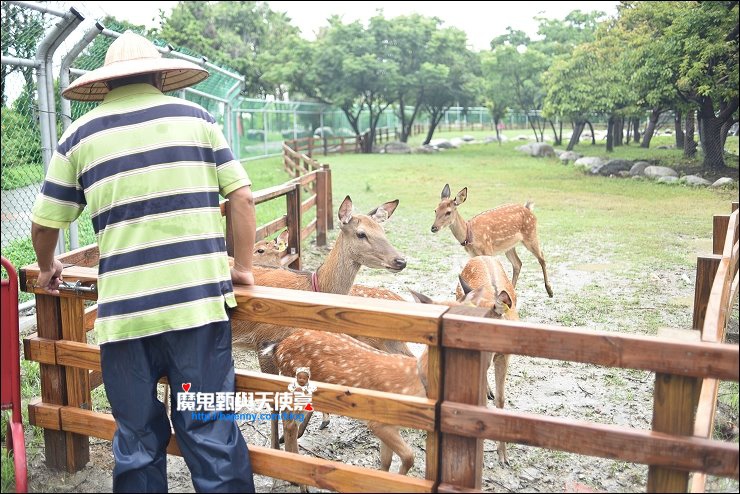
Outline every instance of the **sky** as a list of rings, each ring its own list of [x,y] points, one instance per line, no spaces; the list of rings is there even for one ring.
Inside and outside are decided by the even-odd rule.
[[[467,32],[469,46],[475,50],[489,49],[492,38],[505,33],[508,26],[524,31],[531,36],[536,36],[537,23],[532,17],[539,16],[562,19],[570,12],[577,9],[588,12],[598,9],[610,15],[616,15],[617,1],[549,1],[545,2],[527,1],[442,1],[379,1],[375,2],[355,1],[268,1],[270,8],[275,11],[286,12],[293,24],[300,28],[303,36],[310,40],[315,39],[315,32],[322,26],[327,25],[326,19],[333,14],[339,14],[346,23],[357,20],[366,21],[381,8],[386,18],[416,13],[431,17],[436,16],[444,21],[443,26],[454,26]],[[101,18],[108,14],[120,19],[150,27],[156,27],[160,7],[168,14],[178,2],[173,1],[143,2],[83,1],[72,4],[90,19]]]

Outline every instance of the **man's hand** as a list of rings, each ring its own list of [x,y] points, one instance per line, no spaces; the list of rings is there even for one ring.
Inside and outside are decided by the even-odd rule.
[[[242,269],[235,266],[231,268],[231,279],[234,284],[247,285],[254,285],[255,283],[253,272],[249,270]]]
[[[45,267],[40,266],[40,271],[35,285],[42,288],[49,293],[55,295],[59,294],[58,288],[62,281],[62,275],[63,265],[58,259],[53,259],[51,266]]]

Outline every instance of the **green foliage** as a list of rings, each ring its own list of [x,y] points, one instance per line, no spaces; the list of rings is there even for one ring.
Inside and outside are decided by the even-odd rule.
[[[1,160],[2,174],[2,189],[7,190],[16,188],[42,181],[44,172],[40,141],[40,133],[37,122],[33,113],[17,110],[26,99],[20,97],[12,109],[3,106],[1,114],[2,138]]]

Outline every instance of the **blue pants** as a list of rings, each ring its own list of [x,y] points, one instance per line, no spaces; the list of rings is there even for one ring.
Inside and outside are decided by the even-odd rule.
[[[253,474],[248,449],[236,422],[216,420],[195,420],[191,411],[177,411],[177,393],[182,391],[182,383],[190,383],[190,393],[234,392],[234,366],[232,356],[232,335],[230,321],[187,330],[173,331],[149,337],[101,345],[101,361],[104,385],[117,426],[113,442],[115,465],[113,473],[113,492],[167,492],[166,447],[171,435],[170,423],[163,404],[156,396],[157,380],[166,375],[171,386],[172,418],[178,445],[189,468],[196,492],[254,492]]]

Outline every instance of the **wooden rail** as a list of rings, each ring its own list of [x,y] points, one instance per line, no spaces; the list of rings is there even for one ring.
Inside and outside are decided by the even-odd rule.
[[[647,488],[649,492],[687,491],[690,472],[698,472],[692,480],[692,492],[701,491],[706,474],[738,478],[739,452],[736,444],[710,439],[718,380],[739,381],[739,347],[721,343],[727,314],[737,292],[738,212],[729,217],[721,260],[709,296],[701,327],[708,341],[688,341],[665,336],[649,337],[484,319],[481,309],[455,308],[263,287],[235,287],[238,305],[234,318],[428,344],[430,351],[428,398],[420,398],[320,383],[313,400],[321,410],[420,429],[427,432],[425,479],[417,479],[250,446],[255,473],[340,491],[460,491],[481,489],[483,439],[499,440],[650,465]],[[649,431],[486,407],[484,378],[491,351],[655,372],[656,378],[653,429]],[[42,370],[42,398],[28,406],[31,423],[42,427],[57,440],[47,450],[47,463],[72,470],[84,467],[89,436],[111,439],[116,425],[111,416],[89,411],[90,372],[100,371],[99,347],[85,343],[83,299],[95,299],[94,293],[66,293],[53,298],[34,288],[38,266],[21,269],[21,289],[36,293],[39,306],[38,334],[23,339],[26,359],[40,362]],[[288,378],[239,370],[236,379],[236,390],[276,391],[285,389]],[[65,280],[87,284],[97,281],[94,267],[74,266],[65,269]],[[91,261],[82,252],[72,252],[66,257]],[[171,442],[168,452],[178,454],[176,441]]]

